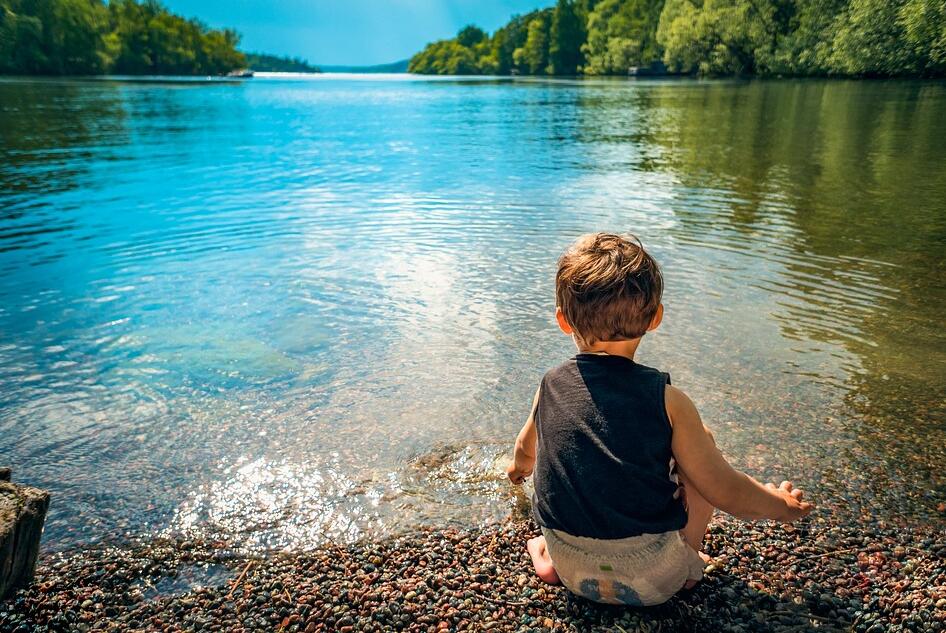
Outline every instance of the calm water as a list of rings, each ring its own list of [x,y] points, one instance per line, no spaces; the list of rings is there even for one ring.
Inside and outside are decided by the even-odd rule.
[[[604,82],[369,80],[326,78],[207,85],[61,81],[0,81],[0,462],[14,466],[16,478],[49,488],[54,495],[46,542],[55,549],[129,534],[188,531],[227,536],[252,548],[308,547],[325,539],[355,539],[425,523],[476,523],[502,517],[520,504],[501,479],[501,466],[543,371],[572,353],[571,343],[554,327],[552,281],[556,256],[579,233],[602,229],[636,231],[666,268],[665,325],[642,346],[642,361],[668,370],[697,403],[732,461],[759,477],[792,477],[818,497],[822,516],[942,523],[946,465],[946,84],[901,82]]]

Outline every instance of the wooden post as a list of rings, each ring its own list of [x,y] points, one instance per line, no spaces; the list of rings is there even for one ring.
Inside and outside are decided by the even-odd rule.
[[[32,580],[38,556],[41,536],[50,498],[48,492],[36,488],[10,483],[10,468],[0,468],[0,600],[4,599],[14,589],[28,585]]]

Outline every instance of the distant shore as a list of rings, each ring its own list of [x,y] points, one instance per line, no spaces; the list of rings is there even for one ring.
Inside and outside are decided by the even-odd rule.
[[[148,630],[341,631],[635,631],[862,631],[941,631],[946,620],[946,538],[939,530],[889,525],[882,522],[870,526],[838,525],[820,517],[792,526],[743,523],[718,516],[708,536],[706,550],[714,558],[698,588],[659,607],[636,609],[599,606],[573,597],[561,588],[541,584],[533,574],[523,543],[537,530],[532,522],[510,522],[478,529],[419,530],[398,538],[347,546],[328,546],[309,552],[258,558],[238,554],[225,543],[176,540],[96,548],[43,558],[34,585],[0,605],[0,630],[21,633],[47,626],[50,631]],[[187,578],[200,577],[202,569],[207,587],[188,586]]]

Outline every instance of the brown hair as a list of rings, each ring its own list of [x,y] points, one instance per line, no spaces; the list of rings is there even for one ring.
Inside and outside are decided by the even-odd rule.
[[[624,236],[606,233],[595,233],[582,236],[560,257],[556,279],[556,301],[568,323],[586,344],[602,341],[628,340],[638,338],[646,332],[661,302],[663,283],[661,271],[656,261],[644,249],[639,239],[632,235]]]

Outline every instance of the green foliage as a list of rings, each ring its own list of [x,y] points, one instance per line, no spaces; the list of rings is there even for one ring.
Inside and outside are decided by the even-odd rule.
[[[631,66],[648,66],[661,58],[661,51],[656,39],[657,27],[665,0],[604,0],[597,3],[589,15],[587,40],[583,47],[587,60],[583,72],[594,75],[625,74]]]
[[[514,70],[521,72],[517,67],[514,60],[515,51],[525,45],[527,39],[529,22],[541,16],[542,11],[536,11],[522,16],[514,16],[505,26],[501,28],[493,35],[491,44],[492,48],[491,55],[495,58],[497,66],[495,72],[499,74],[509,74]]]
[[[839,14],[834,25],[836,34],[829,60],[829,71],[841,74],[885,76],[904,74],[942,74],[946,69],[946,4],[939,0],[852,0],[844,11]]]
[[[156,1],[112,0],[106,5],[103,0],[0,0],[0,72],[15,74],[54,74],[58,75],[115,73],[134,74],[220,74],[245,65],[245,58],[236,48],[240,38],[233,30],[212,30],[195,20],[188,20],[171,13]]]
[[[927,72],[938,74],[946,74],[946,3],[941,0],[909,0],[901,6],[898,18],[904,28],[904,39],[911,48],[914,56],[923,63]]]
[[[912,51],[896,45],[904,38],[903,28],[897,19],[900,3],[887,0],[852,0],[846,9],[836,18],[834,26],[836,35],[829,58],[829,70],[836,69],[845,74],[895,74],[896,69],[912,65]]]
[[[946,75],[946,0],[557,0],[557,6],[514,18],[491,36],[473,26],[464,27],[455,39],[433,43],[411,60],[411,72],[447,74],[626,74],[631,67],[649,67],[661,59],[671,72],[699,74],[937,76]]]
[[[700,7],[691,0],[667,0],[657,31],[657,40],[664,49],[664,60],[670,69],[682,72],[699,72],[703,74],[739,74],[765,71],[774,54],[777,33],[775,17],[776,5],[772,2],[755,2],[751,0],[705,0]]]
[[[154,0],[139,3],[134,0],[110,0],[109,5],[112,32],[115,36],[116,54],[112,72],[123,74],[218,74],[245,66],[245,56],[236,49],[240,37],[232,30],[210,30],[196,20],[188,20],[170,13]]]
[[[552,75],[576,75],[583,61],[581,48],[585,37],[585,27],[582,19],[580,7],[572,0],[558,0],[552,18],[549,36],[550,37],[548,55],[549,60],[548,73]]]
[[[2,24],[0,28],[0,72],[8,73],[57,74],[95,74],[103,71],[108,61],[101,33],[107,28],[108,18],[107,10],[103,4],[89,0],[1,0],[0,7]]]
[[[472,47],[488,37],[484,31],[474,25],[468,25],[460,30],[457,35],[456,39],[459,44],[466,47]]]
[[[445,75],[468,74],[478,74],[475,57],[471,49],[462,45],[455,39],[443,40],[431,44],[423,51],[412,58],[408,68],[409,72],[421,74],[436,74]]]
[[[834,39],[834,22],[839,13],[846,7],[848,0],[798,0],[794,12],[789,19],[787,27],[779,39],[771,61],[769,70],[773,73],[787,75],[825,75],[830,68],[827,62]]]
[[[282,72],[315,73],[321,72],[319,68],[310,64],[305,60],[298,57],[294,58],[277,56],[258,53],[246,53],[246,64],[247,68],[257,71],[268,72]]]
[[[527,37],[523,46],[515,50],[513,56],[514,64],[528,74],[537,75],[545,74],[548,64],[549,21],[543,16],[532,19],[528,26]]]

